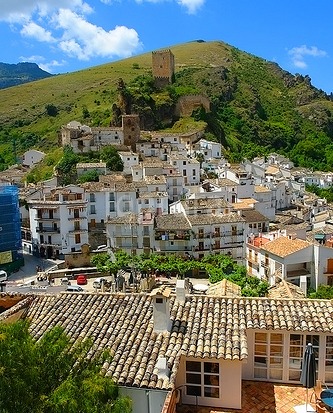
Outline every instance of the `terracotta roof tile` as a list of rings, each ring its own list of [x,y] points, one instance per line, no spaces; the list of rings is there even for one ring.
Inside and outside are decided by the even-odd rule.
[[[178,214],[169,214],[158,216],[156,218],[156,229],[159,230],[190,230],[191,226],[188,220],[185,215],[181,213],[176,213]]]
[[[86,337],[93,338],[93,344],[88,357],[92,357],[97,349],[109,348],[113,356],[112,360],[106,361],[102,368],[102,373],[115,379],[120,385],[151,388],[170,389],[174,387],[181,356],[238,360],[248,358],[246,329],[283,330],[322,333],[331,333],[333,329],[333,306],[330,300],[280,299],[233,297],[187,296],[184,303],[178,301],[173,294],[170,298],[171,331],[155,332],[153,325],[153,297],[148,294],[127,294],[63,293],[58,295],[46,295],[22,296],[22,305],[28,305],[26,314],[30,321],[30,331],[37,340],[53,326],[61,324],[74,341]],[[159,357],[165,357],[171,376],[158,376],[156,364]],[[1,315],[2,320],[9,316],[8,311]]]
[[[264,250],[276,255],[280,257],[285,257],[308,247],[312,244],[306,241],[299,239],[292,239],[285,237],[280,237],[272,241],[268,242],[260,247]]]

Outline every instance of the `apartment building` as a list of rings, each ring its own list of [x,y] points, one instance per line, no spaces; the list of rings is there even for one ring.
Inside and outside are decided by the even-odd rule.
[[[30,225],[31,225],[31,235],[32,249],[33,253],[39,256],[49,258],[58,257],[69,252],[79,251],[82,245],[88,243],[88,237],[87,202],[84,196],[84,189],[76,186],[69,186],[65,187],[52,189],[49,194],[44,194],[43,199],[35,199],[28,200]]]

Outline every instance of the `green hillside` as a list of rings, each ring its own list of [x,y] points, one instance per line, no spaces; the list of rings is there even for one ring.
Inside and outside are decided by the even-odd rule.
[[[205,122],[207,137],[222,142],[231,160],[240,160],[243,156],[252,157],[274,150],[290,156],[297,164],[325,170],[333,167],[333,103],[330,96],[312,86],[308,76],[294,76],[283,70],[276,64],[248,54],[222,42],[211,42],[196,41],[170,47],[175,56],[176,68],[175,84],[161,91],[154,90],[151,79],[151,53],[145,54],[76,72],[60,75],[7,89],[0,90],[0,170],[15,162],[15,156],[32,147],[51,153],[45,162],[50,169],[61,155],[61,150],[54,151],[58,146],[58,133],[62,125],[74,120],[93,126],[106,126],[115,122],[115,104],[119,105],[119,77],[124,81],[124,95],[128,98],[130,110],[140,114],[143,125],[149,128],[196,128],[196,121]],[[173,126],[177,119],[172,114],[178,97],[190,93],[208,96],[212,104],[212,112],[196,111],[192,120],[181,120]]]

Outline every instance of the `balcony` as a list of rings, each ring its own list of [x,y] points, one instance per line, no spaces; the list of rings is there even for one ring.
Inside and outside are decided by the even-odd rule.
[[[74,234],[87,233],[88,231],[88,229],[75,228],[73,229],[68,231],[69,233]]]
[[[243,230],[238,230],[240,231],[233,231],[219,232],[215,232],[195,233],[194,236],[195,239],[202,239],[221,238],[232,237],[243,236],[244,232]]]
[[[287,278],[298,277],[306,275],[305,276],[311,275],[311,271],[306,269],[307,268],[298,268],[300,269],[287,270],[286,274]]]
[[[44,226],[42,227],[37,227],[36,230],[37,233],[47,233],[45,232],[54,233],[60,233],[60,228],[48,227],[44,227]]]
[[[156,232],[155,235],[155,240],[168,241],[186,241],[190,240],[191,236],[190,237],[190,232],[186,232],[180,231],[182,232]]]
[[[60,221],[60,217],[59,216],[55,216],[51,217],[48,215],[44,215],[40,216],[36,216],[34,219],[37,221]]]
[[[195,248],[194,246],[194,251],[209,251],[213,248],[210,246],[196,246]]]
[[[258,259],[251,256],[252,255],[247,255],[246,257],[247,261],[253,264],[258,267],[259,267],[259,263]]]

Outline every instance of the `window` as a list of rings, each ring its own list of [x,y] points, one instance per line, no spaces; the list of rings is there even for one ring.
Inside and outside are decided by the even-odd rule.
[[[81,243],[81,239],[80,234],[75,234],[75,242],[76,244],[80,244]]]
[[[123,207],[123,212],[129,212],[130,210],[130,206],[129,202],[125,201]]]
[[[186,161],[183,161],[183,165],[185,166],[186,165]]]
[[[115,212],[115,202],[110,202],[110,205],[109,212]]]
[[[80,222],[78,221],[74,221],[74,230],[76,231],[80,230]]]
[[[333,381],[333,336],[328,336],[326,337],[325,356],[325,377],[324,382],[327,383],[332,383]]]
[[[196,169],[192,169],[194,170],[192,172],[194,173],[192,173],[194,177],[195,175],[196,177]]]
[[[96,209],[95,205],[91,205],[90,208],[90,214],[96,214]]]
[[[94,193],[90,193],[90,202],[95,202],[95,194]]]
[[[53,219],[53,210],[49,210],[49,219]]]
[[[147,226],[143,226],[143,235],[145,236],[149,236],[149,227]]]
[[[186,361],[186,394],[190,396],[204,397],[213,398],[220,398],[220,390],[219,363],[211,362]]]
[[[79,218],[79,209],[74,209],[74,218]]]
[[[157,204],[160,204],[161,203],[161,199],[158,198],[157,200]]]
[[[109,201],[115,201],[115,196],[114,192],[110,192],[109,195]]]
[[[265,333],[261,332],[259,333],[255,333],[254,365],[254,377],[257,378],[282,380],[283,368],[283,335],[280,333]]]
[[[187,176],[187,173],[185,169],[183,171],[183,176]]]

